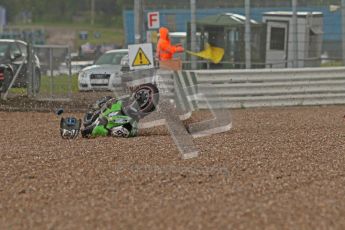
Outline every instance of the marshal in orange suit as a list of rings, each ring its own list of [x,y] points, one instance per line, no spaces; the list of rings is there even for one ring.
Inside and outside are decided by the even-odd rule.
[[[157,57],[160,61],[164,61],[171,60],[173,57],[174,53],[179,52],[183,52],[184,50],[184,48],[180,45],[172,45],[169,36],[169,31],[167,28],[163,27],[162,26],[159,30],[160,37],[157,44],[156,55],[156,59]]]

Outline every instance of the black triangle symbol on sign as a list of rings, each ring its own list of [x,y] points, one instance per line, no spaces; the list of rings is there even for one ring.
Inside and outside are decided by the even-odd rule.
[[[146,55],[141,48],[139,48],[137,53],[133,61],[132,66],[136,66],[151,65],[151,63],[149,59]]]

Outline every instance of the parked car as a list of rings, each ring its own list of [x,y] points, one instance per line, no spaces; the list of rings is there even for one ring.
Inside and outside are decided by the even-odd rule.
[[[14,83],[13,87],[26,87],[27,81],[27,63],[28,65],[27,56],[28,58],[27,51],[27,43],[23,41],[19,40],[7,39],[0,39],[0,85],[2,88],[2,90],[7,89],[14,76],[18,73],[18,77]],[[34,84],[34,88],[35,92],[38,92],[40,88],[41,73],[39,59],[35,54],[34,59],[35,80]],[[20,68],[21,64],[23,66]]]
[[[117,86],[121,84],[121,80],[120,76],[121,70],[121,61],[124,56],[128,54],[128,49],[117,49],[108,51],[102,55],[95,61],[94,65],[85,68],[80,71],[78,77],[78,86],[80,91],[101,90],[110,90]]]
[[[54,76],[63,74],[65,75],[69,75],[71,68],[71,73],[72,75],[77,74],[83,69],[89,66],[93,65],[93,61],[73,61],[69,64],[72,66],[68,67],[70,66],[65,62],[61,63],[58,70],[56,72]],[[49,74],[50,73],[46,74],[49,75]]]

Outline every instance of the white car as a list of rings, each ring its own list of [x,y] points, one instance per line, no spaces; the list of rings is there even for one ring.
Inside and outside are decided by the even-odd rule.
[[[80,71],[89,66],[93,65],[94,62],[92,61],[73,61],[69,64],[71,65],[70,70],[68,65],[66,62],[61,63],[57,71],[56,75],[69,75],[70,71],[72,75],[77,74],[79,74]],[[50,73],[46,74],[49,75],[49,74]]]
[[[128,55],[128,49],[117,49],[108,51],[101,56],[99,58],[94,64],[83,69],[79,72],[78,79],[78,86],[80,91],[101,90],[111,90],[116,87],[117,87],[121,84],[121,80],[119,75],[121,72],[121,59],[126,55]]]

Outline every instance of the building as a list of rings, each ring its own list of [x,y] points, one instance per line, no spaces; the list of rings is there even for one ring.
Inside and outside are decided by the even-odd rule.
[[[321,55],[323,31],[323,16],[322,12],[297,12],[297,33],[296,37],[292,29],[293,25],[292,11],[275,11],[273,12],[266,12],[263,16],[263,21],[266,25],[266,64],[271,65],[271,67],[276,68],[294,67],[294,49],[293,42],[295,37],[297,41],[297,45],[296,49],[297,53],[297,67],[313,67],[320,66],[321,60]]]

